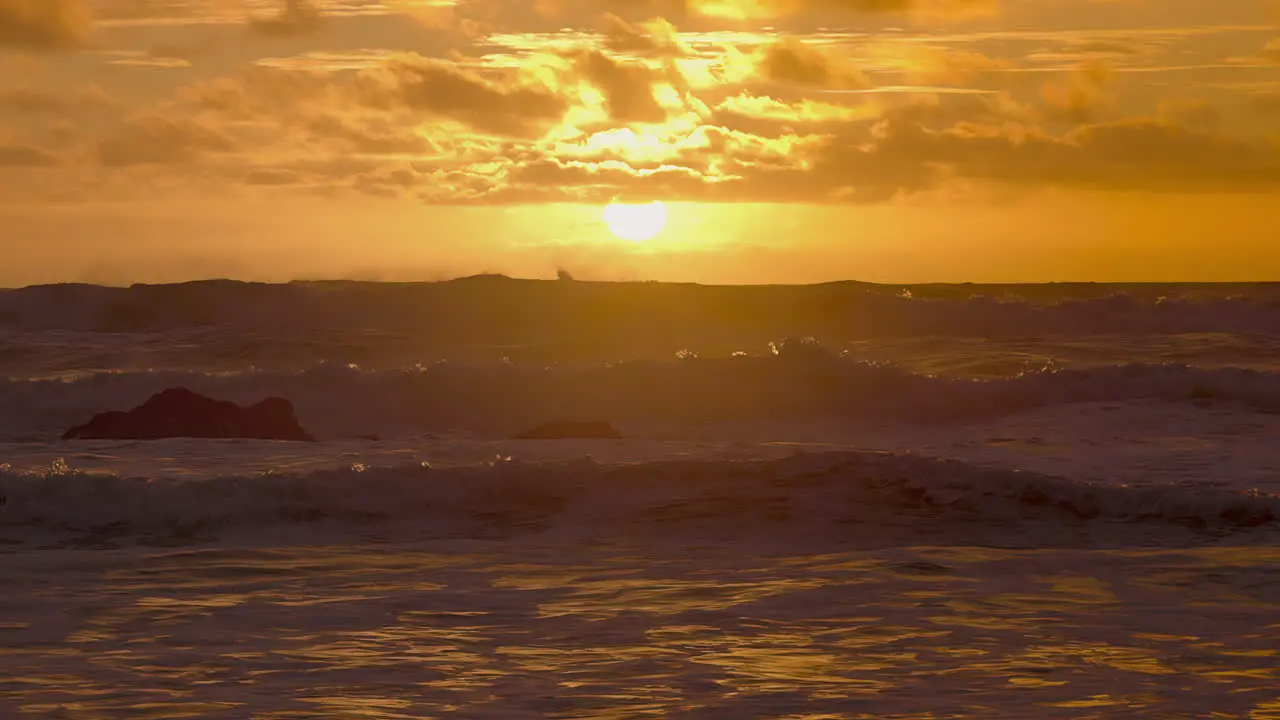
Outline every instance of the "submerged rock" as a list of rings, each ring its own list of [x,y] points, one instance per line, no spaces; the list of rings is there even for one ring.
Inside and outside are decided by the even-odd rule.
[[[96,414],[88,423],[66,430],[63,440],[88,439],[123,439],[146,440],[184,437],[188,438],[251,439],[310,441],[316,440],[301,427],[295,416],[292,402],[276,396],[247,407],[242,407],[232,402],[213,399],[184,388],[171,388],[154,395],[143,404],[127,412],[115,411]]]
[[[575,421],[557,420],[536,427],[532,429],[513,436],[514,439],[618,439],[622,438],[622,434],[608,422],[602,421]]]

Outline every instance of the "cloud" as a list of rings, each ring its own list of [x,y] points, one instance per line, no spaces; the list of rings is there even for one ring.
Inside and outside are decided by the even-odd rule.
[[[860,70],[829,52],[793,39],[788,38],[763,45],[751,57],[752,70],[750,74],[761,80],[830,89],[857,89],[870,87],[870,82]]]
[[[1113,39],[1095,39],[1082,41],[1072,44],[1071,48],[1074,52],[1082,54],[1113,55],[1137,55],[1144,51],[1142,46],[1132,42]]]
[[[1041,95],[1050,120],[1071,123],[1078,123],[1095,121],[1115,109],[1115,99],[1110,90],[1115,75],[1108,65],[1097,62],[1088,62],[1068,74],[1064,80],[1048,83],[1042,87]]]
[[[1256,112],[1265,116],[1280,115],[1280,92],[1270,92],[1255,95],[1252,99],[1251,107]]]
[[[1192,100],[1165,100],[1160,103],[1158,109],[1158,117],[1174,125],[1209,131],[1217,129],[1221,125],[1222,117],[1219,108],[1203,98]]]
[[[998,0],[605,0],[612,6],[640,6],[668,17],[679,17],[695,15],[726,19],[757,20],[812,13],[851,14],[889,14],[922,13],[932,16],[986,14],[998,7]]]
[[[1204,131],[1182,127],[1166,121],[1140,118],[1082,127],[1067,137],[1068,146],[1086,161],[1092,183],[1106,187],[1142,187],[1162,189],[1212,189],[1231,190],[1273,187],[1280,181],[1280,147],[1268,142],[1240,140]]]
[[[1061,136],[1045,135],[1025,126],[960,124],[942,131],[929,130],[915,123],[891,121],[878,130],[876,143],[857,145],[838,143],[826,148],[812,176],[832,185],[860,183],[883,186],[888,181],[895,192],[911,192],[933,187],[949,179],[988,181],[1026,188],[1050,185],[1120,190],[1219,191],[1255,190],[1280,186],[1280,148],[1268,143],[1235,140],[1153,119],[1138,118],[1083,126]]]
[[[408,163],[397,163],[382,166],[356,176],[352,184],[352,188],[362,194],[375,197],[392,198],[406,197],[415,189],[431,181],[433,177],[432,173],[422,171]]]
[[[803,126],[819,131],[824,131],[853,120],[874,118],[882,111],[873,103],[864,103],[857,106],[829,103],[807,99],[791,102],[784,102],[770,96],[742,93],[725,98],[716,106],[714,121],[740,129],[752,128],[756,131],[779,130],[786,127]]]
[[[651,168],[637,168],[627,163],[614,160],[595,162],[542,158],[517,167],[508,177],[509,183],[496,191],[490,200],[511,201],[526,201],[535,195],[544,200],[560,201],[576,199],[592,201],[610,198],[624,192],[637,200],[649,185],[655,198],[700,191],[701,187],[713,179],[694,169],[676,165],[662,165]],[[555,190],[563,190],[559,198],[555,196]]]
[[[1241,129],[1229,107],[1184,100],[1166,100],[1153,117],[1137,117],[1126,107],[1113,73],[1132,69],[1122,57],[1116,69],[1094,61],[1064,72],[1062,57],[1051,62],[988,55],[1012,45],[1058,47],[1058,39],[882,33],[876,41],[843,30],[807,37],[740,31],[678,33],[673,23],[647,15],[656,5],[639,1],[629,13],[616,4],[595,4],[618,13],[580,16],[598,21],[599,34],[580,27],[562,32],[511,34],[468,43],[467,51],[436,58],[375,48],[307,54],[244,66],[230,76],[196,81],[136,114],[99,117],[65,97],[36,88],[0,91],[0,110],[16,117],[22,133],[0,147],[0,164],[54,168],[31,177],[80,172],[105,187],[110,173],[133,166],[149,166],[130,175],[182,187],[233,183],[246,192],[346,193],[436,203],[496,203],[606,200],[618,194],[698,200],[824,203],[867,202],[971,186],[1030,189],[1061,186],[1121,190],[1162,189],[1220,191],[1280,188],[1280,151],[1274,143],[1228,135]],[[829,11],[892,12],[925,5],[896,1],[761,2],[759,12],[788,14],[800,6]],[[35,126],[70,126],[67,150]],[[708,12],[708,2],[689,0],[676,10]],[[152,53],[180,59],[182,52],[168,49]],[[574,0],[542,11],[563,12]]]
[[[996,74],[1016,68],[1016,63],[1006,58],[994,58],[980,52],[953,47],[939,47],[923,45],[916,43],[893,43],[883,48],[883,53],[902,65],[901,71],[905,80],[911,84],[942,85],[967,87],[980,80],[989,81]]]
[[[22,87],[0,88],[0,111],[6,111],[13,114],[38,115],[47,115],[58,116],[67,112],[69,104],[66,98],[49,92]]]
[[[226,153],[235,150],[235,143],[222,132],[185,117],[164,115],[158,112],[149,112],[129,119],[117,130],[98,143],[97,154],[102,166],[119,167],[139,165],[190,163],[206,152]]]
[[[0,48],[8,47],[43,51],[72,49],[86,45],[89,36],[91,20],[89,8],[84,0],[0,0]]]
[[[999,9],[1000,0],[467,0],[460,2],[437,4],[420,0],[401,0],[401,5],[430,27],[455,29],[472,36],[479,36],[501,27],[552,29],[604,13],[611,13],[627,22],[657,18],[663,18],[683,27],[688,23],[719,28],[726,21],[781,21],[788,18],[803,18],[821,25],[867,15],[938,20],[990,15]]]
[[[464,67],[460,62],[402,53],[374,59],[369,66],[356,70],[298,69],[252,66],[231,76],[202,81],[177,89],[176,95],[184,103],[238,120],[264,122],[286,119],[295,121],[317,133],[360,143],[378,137],[402,136],[428,121],[449,122],[492,135],[520,137],[538,136],[559,123],[571,105],[564,88],[557,87],[555,74],[506,69],[484,74]]]
[[[836,202],[873,202],[942,189],[957,181],[1023,189],[1067,187],[1107,190],[1250,192],[1280,188],[1280,147],[1270,143],[1238,140],[1153,119],[1138,118],[1083,126],[1061,135],[1050,135],[1016,123],[994,124],[960,123],[944,129],[931,129],[904,115],[893,113],[876,124],[853,123],[842,133],[823,136],[783,134],[771,138],[705,125],[668,145],[669,152],[659,157],[628,157],[627,145],[599,146],[594,156],[532,155],[494,159],[504,170],[472,178],[464,194],[439,187],[431,202],[477,201],[498,203],[564,200],[604,202],[621,192],[643,197],[678,197],[689,200],[827,203]],[[477,192],[476,181],[488,184]]]
[[[394,154],[417,155],[438,152],[438,147],[413,123],[402,119],[378,116],[370,117],[353,116],[336,112],[317,116],[306,121],[305,130],[314,139],[327,142],[327,146],[340,151],[374,155],[379,154]]]
[[[113,118],[119,109],[118,103],[97,86],[90,85],[78,88],[70,88],[57,92],[40,87],[17,86],[0,88],[0,116],[10,119],[19,124],[49,128],[53,127],[51,121],[81,121],[91,118],[102,120]]]
[[[580,77],[597,87],[604,96],[604,106],[610,120],[619,123],[659,123],[667,120],[667,112],[654,95],[654,84],[661,76],[646,64],[623,62],[596,50],[583,49],[566,55],[574,64],[574,69]]]
[[[269,186],[282,186],[299,184],[302,180],[302,175],[294,170],[283,168],[254,168],[246,174],[244,180],[248,185]]]
[[[361,95],[366,104],[375,107],[400,107],[460,122],[482,131],[514,136],[539,134],[562,119],[570,105],[564,96],[548,86],[517,79],[506,82],[490,79],[460,67],[455,63],[406,54],[393,57],[381,69],[361,75]]]
[[[46,150],[34,146],[15,144],[9,144],[0,140],[0,167],[11,168],[21,168],[47,167],[58,165],[60,161],[57,156]]]
[[[1262,57],[1272,62],[1280,64],[1280,37],[1267,42],[1262,51]]]
[[[692,51],[680,38],[677,28],[670,22],[662,18],[656,18],[640,23],[632,23],[612,13],[605,13],[602,18],[605,49],[618,53],[632,53],[651,56],[666,56],[681,57],[691,55]]]
[[[250,18],[249,23],[250,28],[259,35],[274,38],[285,38],[311,34],[319,30],[322,24],[322,12],[309,0],[283,0],[284,6],[276,16],[268,18]]]
[[[142,50],[113,50],[102,54],[112,59],[106,60],[107,64],[135,67],[179,69],[192,67],[191,61],[185,58],[168,56],[158,56]]]

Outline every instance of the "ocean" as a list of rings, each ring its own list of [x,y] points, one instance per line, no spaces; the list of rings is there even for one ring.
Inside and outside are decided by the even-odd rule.
[[[218,281],[122,288],[64,284],[0,292],[0,718],[335,718],[769,718],[799,720],[870,718],[1280,718],[1280,284],[826,285],[741,287],[527,280],[482,276],[438,283],[306,282],[264,284]],[[177,386],[246,405],[272,396],[288,398],[316,443],[224,439],[62,441],[65,429]],[[515,440],[514,434],[556,419],[609,421],[622,439]]]

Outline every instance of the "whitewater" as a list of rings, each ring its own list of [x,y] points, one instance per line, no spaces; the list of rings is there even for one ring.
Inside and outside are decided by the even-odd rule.
[[[72,285],[0,290],[0,672],[0,717],[67,718],[1020,718],[1199,717],[1280,718],[1280,285],[1172,285],[880,286],[857,283],[761,287],[531,281],[484,276],[441,283],[302,282],[276,285],[222,281],[124,288]],[[317,443],[241,440],[61,441],[63,431],[102,411],[127,409],[172,386],[242,403],[285,396]],[[623,439],[514,440],[519,432],[553,419],[608,420]]]

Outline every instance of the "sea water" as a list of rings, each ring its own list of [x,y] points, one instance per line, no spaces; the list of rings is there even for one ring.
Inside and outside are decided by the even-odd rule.
[[[1280,717],[1280,311],[1274,286],[899,288],[851,285],[763,289],[506,281],[492,278],[431,285],[210,283],[130,288],[63,286],[0,292],[0,499],[0,718],[939,718]],[[286,396],[319,443],[234,440],[60,441],[60,432],[100,411],[129,408],[174,385],[241,402]],[[611,421],[623,440],[512,441],[511,434],[557,418]]]

